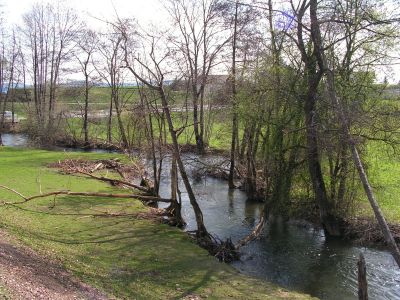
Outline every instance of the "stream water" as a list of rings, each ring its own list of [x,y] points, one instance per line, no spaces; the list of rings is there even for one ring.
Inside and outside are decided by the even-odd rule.
[[[288,223],[277,220],[268,223],[260,239],[250,243],[241,250],[241,260],[231,264],[243,273],[267,280],[290,289],[307,293],[322,299],[340,300],[345,299],[357,299],[357,261],[360,253],[364,254],[367,265],[369,295],[370,299],[400,299],[400,272],[394,260],[388,251],[369,247],[361,247],[355,246],[348,242],[336,239],[326,239],[323,231],[305,223],[301,225],[293,223]],[[256,202],[248,201],[245,194],[238,190],[230,191],[225,181],[208,177],[197,179],[192,178],[193,186],[204,215],[206,226],[211,233],[222,239],[231,237],[234,242],[245,236],[251,231],[258,220],[262,205]],[[196,228],[194,217],[187,196],[183,192],[183,215],[187,223],[187,230],[192,230]],[[22,147],[27,145],[27,136],[15,134],[10,135],[4,134],[3,143],[8,146]],[[169,171],[167,165],[162,175],[162,181],[160,191],[161,196],[169,197]],[[187,161],[192,159],[194,155],[184,155]],[[197,168],[192,162],[188,168]],[[199,159],[207,161],[208,157]]]

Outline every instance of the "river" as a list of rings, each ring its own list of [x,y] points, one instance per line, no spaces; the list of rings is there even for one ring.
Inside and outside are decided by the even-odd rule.
[[[366,260],[369,292],[370,299],[400,299],[400,272],[394,260],[388,251],[376,248],[356,246],[349,242],[336,239],[326,239],[323,231],[303,222],[299,225],[293,222],[288,223],[277,220],[267,224],[261,238],[242,248],[240,260],[231,264],[244,274],[264,279],[293,290],[304,292],[323,299],[332,300],[357,299],[357,261],[360,253],[364,254]],[[211,233],[222,239],[231,237],[234,242],[245,236],[251,231],[258,220],[262,205],[256,202],[248,201],[245,194],[239,190],[230,191],[225,181],[209,177],[192,178],[193,187],[203,212],[206,226]],[[195,220],[187,196],[183,192],[183,215],[187,224],[186,230],[195,230]],[[20,147],[26,146],[28,140],[25,135],[13,134],[3,134],[4,145]],[[162,175],[160,191],[161,196],[169,197],[169,172],[166,168]],[[185,155],[187,159],[191,159],[194,155]],[[200,159],[207,160],[209,157]]]

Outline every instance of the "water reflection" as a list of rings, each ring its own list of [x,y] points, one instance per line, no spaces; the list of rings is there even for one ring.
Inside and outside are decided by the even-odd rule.
[[[229,214],[234,214],[234,193],[235,191],[233,189],[228,191],[228,196],[229,210]]]

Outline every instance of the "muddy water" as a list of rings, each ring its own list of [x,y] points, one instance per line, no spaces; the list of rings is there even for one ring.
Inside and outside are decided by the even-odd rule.
[[[368,247],[357,247],[348,242],[335,239],[326,239],[322,231],[304,222],[300,224],[286,223],[279,220],[270,220],[267,225],[260,239],[242,248],[241,260],[232,264],[236,268],[243,273],[270,281],[293,290],[305,292],[322,299],[340,300],[345,299],[357,299],[357,261],[360,253],[364,254],[367,266],[370,299],[400,299],[400,273],[392,257],[387,251]],[[258,220],[262,204],[248,201],[245,194],[238,190],[230,191],[225,181],[207,177],[199,179],[192,178],[193,187],[196,193],[204,215],[206,225],[210,232],[223,239],[229,237],[236,241],[249,233]],[[194,217],[187,196],[183,192],[183,215],[187,223],[187,230],[192,230],[196,228]],[[3,135],[3,142],[10,146],[26,146],[27,137],[22,135]],[[169,173],[167,169],[162,175],[162,180],[160,192],[162,196],[169,196]],[[187,154],[186,161],[188,169],[195,169],[197,164],[189,163],[194,157]],[[210,160],[209,157],[202,160]],[[184,189],[181,182],[181,189]]]

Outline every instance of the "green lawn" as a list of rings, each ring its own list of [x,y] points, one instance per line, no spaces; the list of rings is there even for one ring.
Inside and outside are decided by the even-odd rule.
[[[208,142],[211,148],[219,150],[230,150],[231,137],[230,133],[231,127],[229,117],[225,111],[216,110],[212,112],[211,119],[211,129]],[[98,140],[107,140],[107,118],[98,119],[89,121],[89,138],[95,141]],[[143,126],[141,131],[133,125],[138,122],[135,117],[125,113],[123,116],[124,124],[128,138],[128,140],[133,140],[140,135],[140,138],[144,138]],[[64,127],[67,134],[69,134],[78,139],[83,139],[83,131],[82,133],[83,122],[83,118],[70,118],[65,121]],[[188,144],[195,145],[195,137],[193,131],[193,126],[187,126],[179,136],[179,142],[182,144]],[[175,129],[186,126],[186,120],[181,112],[173,112],[172,115]],[[116,116],[114,116],[112,122],[112,138],[114,143],[119,143],[121,140],[120,133]],[[158,134],[159,130],[155,120],[154,120],[153,126],[156,137]],[[192,115],[191,113],[187,123],[188,125],[193,124]],[[171,142],[169,134],[167,134],[168,141]],[[144,126],[144,122],[140,121],[140,125]],[[207,113],[207,120],[209,118]]]
[[[392,148],[385,145],[381,142],[369,142],[364,159],[366,163],[368,176],[375,193],[375,195],[379,203],[386,218],[392,223],[400,223],[400,201],[399,197],[400,193],[400,157],[398,153],[394,152]],[[361,200],[359,214],[373,216],[373,214],[364,192],[360,190]]]
[[[72,197],[63,197],[38,199],[18,206],[0,206],[0,226],[40,253],[58,260],[69,270],[84,281],[97,287],[109,294],[124,299],[181,299],[187,295],[194,294],[212,299],[310,299],[305,295],[287,291],[272,284],[238,274],[232,267],[218,262],[204,250],[200,248],[184,233],[176,228],[135,217],[94,217],[90,215],[102,212],[125,212],[133,214],[149,210],[136,200]],[[0,184],[14,188],[26,195],[62,189],[77,191],[93,191],[112,192],[114,188],[95,180],[59,174],[56,170],[47,168],[47,163],[68,158],[77,158],[98,159],[117,155],[84,153],[68,153],[6,148],[0,148]],[[15,194],[1,190],[0,199],[9,201],[19,199]]]

